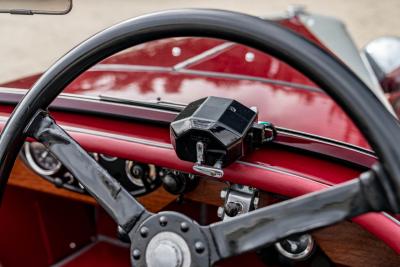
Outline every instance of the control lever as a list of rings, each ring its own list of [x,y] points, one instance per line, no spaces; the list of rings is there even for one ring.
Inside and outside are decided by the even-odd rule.
[[[222,169],[222,160],[217,160],[213,167],[211,166],[203,165],[205,160],[205,146],[203,142],[199,141],[196,144],[196,153],[197,161],[193,167],[193,171],[194,170],[205,175],[210,176],[215,178],[219,178],[223,177],[224,173]]]

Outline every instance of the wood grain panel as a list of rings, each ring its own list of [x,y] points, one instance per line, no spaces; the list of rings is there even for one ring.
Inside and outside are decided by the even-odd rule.
[[[95,200],[91,197],[86,195],[70,191],[62,188],[58,188],[54,185],[38,175],[31,170],[18,158],[14,165],[8,184],[13,186],[17,186],[30,189],[37,191],[51,194],[60,196],[79,201],[82,201],[91,204],[96,204]]]
[[[80,201],[94,205],[97,203],[91,196],[70,191],[62,188],[58,188],[32,171],[32,170],[25,165],[22,160],[17,159],[9,180],[9,185],[32,189],[37,191],[71,199],[71,200]],[[198,187],[192,192],[185,195],[185,198],[196,201],[202,202],[213,205],[221,205],[221,201],[219,197],[219,193],[222,188],[227,186],[223,183],[208,179],[201,179]],[[177,196],[170,194],[161,187],[151,193],[144,196],[138,197],[138,200],[150,211],[155,213],[173,201],[177,199]]]
[[[313,233],[313,236],[321,248],[335,263],[346,266],[359,267],[369,266],[370,267],[392,267],[396,267],[400,266],[400,256],[398,255],[383,242],[363,229],[357,224],[350,222],[344,222],[318,230]]]
[[[85,202],[93,205],[97,204],[94,198],[88,195],[83,194],[74,192],[63,188],[58,188],[54,185],[38,175],[31,170],[24,164],[22,160],[18,159],[15,164],[9,180],[9,185],[32,189],[33,190],[58,196],[67,198],[72,200]],[[161,187],[150,194],[137,198],[149,211],[156,212],[176,199],[176,197],[168,193]]]

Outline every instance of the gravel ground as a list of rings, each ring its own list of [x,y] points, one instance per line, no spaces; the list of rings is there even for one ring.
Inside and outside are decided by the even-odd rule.
[[[344,21],[358,46],[362,47],[370,40],[383,35],[400,35],[400,0],[394,0],[334,0],[326,1],[310,0],[292,1],[282,0],[278,1],[264,0],[243,1],[235,0],[204,0],[200,1],[188,0],[183,1],[173,0],[115,0],[111,1],[101,0],[75,0],[72,12],[65,16],[19,16],[4,14],[0,14],[0,56],[1,60],[0,71],[0,82],[43,71],[47,68],[58,58],[80,42],[99,31],[122,20],[146,13],[165,9],[191,7],[216,8],[234,10],[261,16],[279,14],[285,11],[289,4],[304,4],[310,12],[333,16]]]

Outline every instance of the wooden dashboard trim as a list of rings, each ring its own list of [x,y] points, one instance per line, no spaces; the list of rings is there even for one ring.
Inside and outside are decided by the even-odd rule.
[[[9,185],[33,190],[44,193],[55,195],[77,201],[83,202],[92,205],[97,205],[95,199],[91,196],[75,192],[65,189],[57,187],[32,171],[22,160],[18,158],[15,164],[8,182]],[[185,195],[185,198],[196,201],[212,205],[219,205],[222,203],[219,197],[219,193],[223,187],[227,187],[225,183],[214,181],[216,180],[205,179],[201,179],[199,185],[196,190]],[[138,197],[139,202],[143,204],[149,211],[156,212],[160,210],[177,199],[177,196],[169,193],[164,190],[162,186],[156,190],[144,196]],[[208,194],[204,194],[201,192],[211,192]]]

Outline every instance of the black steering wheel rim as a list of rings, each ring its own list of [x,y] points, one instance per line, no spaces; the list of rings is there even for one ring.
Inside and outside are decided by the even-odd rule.
[[[45,110],[63,89],[79,75],[95,64],[113,54],[129,47],[154,40],[171,37],[195,36],[217,38],[235,42],[252,47],[269,54],[287,63],[304,74],[329,94],[353,120],[361,130],[378,157],[388,178],[384,187],[391,209],[395,212],[399,211],[398,205],[400,198],[400,148],[397,144],[397,138],[400,134],[400,128],[397,121],[372,92],[350,69],[323,49],[292,32],[283,28],[272,22],[239,13],[217,10],[202,10],[184,9],[161,12],[143,16],[120,23],[95,35],[76,47],[64,56],[49,69],[42,76],[14,110],[3,131],[0,140],[0,196],[2,195],[15,159],[28,133],[29,126],[33,119],[40,110]]]

